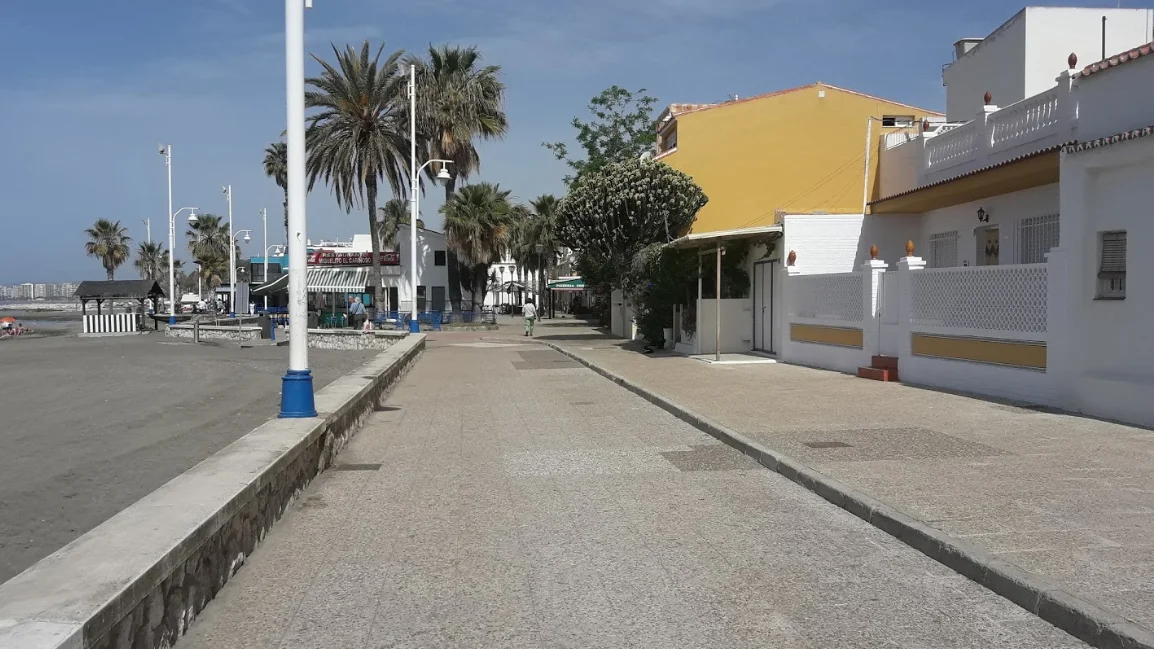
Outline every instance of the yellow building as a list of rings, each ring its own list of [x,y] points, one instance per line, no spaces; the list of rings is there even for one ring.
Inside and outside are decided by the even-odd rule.
[[[876,178],[878,141],[884,133],[925,120],[942,121],[942,114],[820,83],[719,104],[673,104],[658,118],[658,159],[692,176],[710,199],[698,215],[691,232],[697,234],[741,229],[774,224],[777,214],[862,213],[867,120],[873,118],[870,160],[871,186]],[[876,198],[871,187],[869,200]]]

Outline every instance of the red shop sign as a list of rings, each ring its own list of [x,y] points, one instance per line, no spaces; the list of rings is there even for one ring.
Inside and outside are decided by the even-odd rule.
[[[347,252],[332,250],[319,250],[309,253],[307,264],[325,266],[372,266],[372,252]],[[387,251],[380,254],[381,264],[387,266],[395,266],[400,265],[400,256],[398,252]]]

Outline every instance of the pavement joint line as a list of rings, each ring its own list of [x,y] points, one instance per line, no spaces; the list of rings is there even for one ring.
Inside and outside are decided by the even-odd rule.
[[[4,649],[85,649],[89,647],[127,647],[151,649],[173,645],[225,584],[238,571],[309,483],[323,471],[335,467],[337,454],[425,350],[425,335],[407,337],[315,393],[319,417],[307,419],[271,419],[108,519],[84,535],[0,585],[0,646]]]
[[[986,551],[949,535],[898,509],[871,497],[788,456],[773,450],[628,379],[556,343],[543,340],[537,341],[561,353],[691,425],[758,461],[761,465],[808,489],[949,568],[1012,602],[1049,623],[1099,649],[1154,649],[1154,631],[1143,625],[1135,623],[1099,605],[1070,593],[1045,579],[998,558]]]

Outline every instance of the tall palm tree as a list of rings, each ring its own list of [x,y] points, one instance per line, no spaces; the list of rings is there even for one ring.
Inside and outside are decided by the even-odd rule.
[[[373,304],[378,304],[382,279],[380,263],[381,244],[377,222],[377,202],[379,183],[382,179],[388,183],[394,196],[407,195],[406,184],[409,151],[407,93],[406,81],[399,68],[402,52],[398,50],[381,62],[382,45],[373,56],[367,40],[358,51],[349,46],[342,52],[333,47],[336,66],[313,56],[323,68],[322,76],[305,80],[312,87],[305,94],[306,106],[317,110],[310,116],[306,139],[309,155],[307,163],[310,189],[319,178],[330,186],[339,204],[350,212],[353,206],[366,205],[372,243],[373,261],[371,275]]]
[[[522,222],[518,232],[515,254],[535,278],[536,291],[539,301],[546,292],[546,277],[556,262],[561,245],[557,238],[555,225],[558,199],[552,195],[546,194],[538,197],[531,202],[532,212]]]
[[[425,159],[446,159],[454,162],[447,168],[450,178],[445,184],[445,202],[449,201],[456,191],[458,180],[466,179],[480,169],[480,158],[475,146],[476,139],[499,139],[507,133],[508,125],[503,103],[505,87],[500,78],[500,67],[481,65],[481,56],[476,47],[429,46],[426,58],[416,55],[409,56],[406,62],[416,67],[419,103],[418,124],[422,139],[421,146]],[[460,304],[459,261],[450,249],[447,260],[451,303]],[[437,165],[429,165],[428,174],[432,179],[440,170]]]
[[[86,255],[99,258],[106,272],[108,280],[113,280],[115,270],[129,258],[131,252],[129,246],[131,239],[127,234],[127,228],[121,226],[120,221],[112,221],[105,219],[98,219],[92,227],[85,230],[88,240],[85,245]]]
[[[188,248],[194,259],[200,260],[210,257],[219,257],[228,258],[230,241],[227,221],[222,216],[211,214],[199,215],[197,222],[189,225],[186,235],[189,239]]]
[[[473,310],[477,308],[477,297],[485,298],[485,283],[491,264],[500,260],[501,254],[508,243],[513,209],[509,199],[511,192],[500,188],[497,184],[480,183],[462,187],[441,207],[448,247],[455,252],[461,263],[469,267],[473,281],[472,292]]]
[[[287,173],[287,144],[281,140],[266,146],[263,164],[266,175],[273,179],[282,190],[284,195],[284,200],[283,204],[284,214],[285,241],[287,246],[289,237],[288,226],[288,196]]]
[[[159,242],[147,242],[139,244],[137,252],[137,257],[134,264],[142,279],[158,281],[167,275],[168,257],[168,252]]]
[[[410,202],[404,199],[394,198],[386,202],[385,206],[378,209],[378,235],[381,241],[382,249],[392,249],[397,245],[400,226],[410,223]],[[425,225],[424,221],[418,217],[417,227],[423,229]]]

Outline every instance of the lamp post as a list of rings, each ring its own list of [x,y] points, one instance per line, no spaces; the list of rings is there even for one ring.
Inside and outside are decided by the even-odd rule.
[[[265,250],[263,256],[263,267],[262,282],[267,284],[268,259],[267,226],[267,210],[262,207],[261,212],[263,232],[263,245]],[[268,297],[266,292],[264,299],[264,306],[267,311],[267,306]]]
[[[311,371],[308,366],[307,329],[306,254],[305,114],[304,97],[304,9],[312,4],[312,0],[285,0],[286,70],[287,175],[289,228],[289,332],[290,342],[289,367],[282,381],[281,404],[279,416],[283,418],[305,418],[317,416]]]
[[[196,214],[197,207],[184,207],[174,213],[170,213],[169,220],[169,296],[170,304],[169,325],[175,325],[175,307],[177,298],[174,294],[175,289],[174,248],[175,217],[185,210],[191,211],[187,221],[191,225],[195,225],[199,220]]]
[[[264,256],[264,285],[267,286],[268,282],[267,274],[268,272],[268,260],[269,250],[278,246],[280,244],[273,244],[265,247]],[[267,311],[268,306],[268,292],[265,290],[264,301],[264,306]]]
[[[505,266],[499,266],[500,282],[495,298],[495,310],[500,308],[500,303],[504,298],[504,291],[505,283],[504,278],[505,270]]]
[[[410,217],[410,262],[412,266],[411,288],[412,298],[410,325],[410,333],[419,333],[417,294],[418,287],[417,238],[419,207],[419,175],[429,164],[438,163],[442,165],[436,180],[451,180],[447,167],[452,162],[447,160],[432,159],[417,167],[417,139],[416,116],[417,94],[415,65],[411,65],[409,84],[410,103],[411,151],[410,170],[412,170],[410,193],[411,212]]]
[[[236,260],[235,256],[237,245],[237,239],[243,235],[243,242],[248,244],[251,240],[252,229],[245,229],[237,232],[232,238],[230,244],[230,305],[229,303],[230,318],[236,318],[235,307]]]
[[[150,245],[152,241],[151,236],[151,218],[142,219],[142,221],[146,226],[146,240]]]

